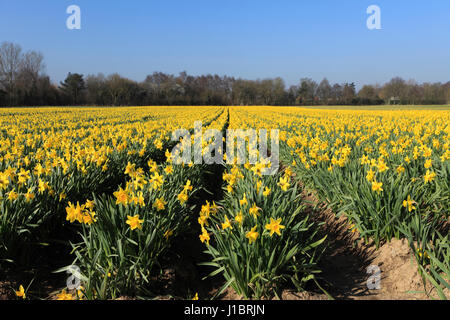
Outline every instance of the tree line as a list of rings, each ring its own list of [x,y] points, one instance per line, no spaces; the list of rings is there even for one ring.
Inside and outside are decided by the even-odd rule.
[[[128,79],[116,73],[108,76],[101,74],[84,76],[78,73],[69,73],[64,81],[56,86],[45,73],[44,57],[41,52],[29,51],[24,53],[19,45],[4,41],[0,47],[0,106],[56,106],[79,105],[114,106],[167,105],[266,105],[283,106],[306,105],[361,105],[398,104],[450,104],[450,81],[446,83],[424,83],[420,84],[413,80],[406,81],[399,76],[382,85],[365,85],[357,92],[355,82],[347,83],[331,83],[325,78],[319,83],[309,78],[301,78],[298,84],[287,87],[283,79],[279,77],[273,79],[251,80],[210,74],[197,76],[190,75],[185,72],[175,75],[158,72],[148,75],[142,83]]]

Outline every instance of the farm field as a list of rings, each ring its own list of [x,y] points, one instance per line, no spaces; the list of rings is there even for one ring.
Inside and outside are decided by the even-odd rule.
[[[7,299],[194,299],[278,299],[327,299],[380,298],[444,299],[449,297],[450,256],[449,227],[450,199],[450,108],[394,107],[390,106],[353,108],[251,107],[160,107],[65,108],[0,108],[0,297]],[[225,150],[218,148],[223,164],[175,163],[172,151],[179,138],[172,140],[172,132],[184,128],[194,141],[196,121],[202,121],[202,130],[217,129],[225,138],[227,129],[278,129],[280,168],[274,175],[263,175],[269,164],[260,152],[255,163],[233,164],[226,161]],[[381,290],[366,287],[369,266],[381,268]],[[208,153],[212,139],[202,139],[202,154]]]

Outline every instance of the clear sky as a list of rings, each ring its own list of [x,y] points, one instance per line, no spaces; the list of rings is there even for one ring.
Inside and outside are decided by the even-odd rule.
[[[326,76],[331,82],[356,82],[358,86],[368,83],[383,83],[395,76],[426,82],[450,81],[450,0],[307,0],[221,0],[159,0],[70,0],[0,0],[0,42],[8,41],[20,44],[24,50],[37,50],[44,54],[47,74],[56,82],[64,79],[68,72],[77,72],[87,75],[101,72],[107,75],[115,72],[138,81],[144,80],[146,75],[158,71],[176,74],[183,70],[195,75],[208,73],[254,79],[281,76],[289,85],[298,83],[300,78],[309,77],[317,81]],[[374,4],[381,8],[381,30],[370,30],[366,27],[367,7]],[[81,30],[67,30],[67,7],[74,4],[81,8]]]

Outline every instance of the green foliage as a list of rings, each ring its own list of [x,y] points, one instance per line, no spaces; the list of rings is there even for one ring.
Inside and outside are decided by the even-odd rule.
[[[188,180],[195,171],[180,166],[175,168],[173,174],[164,176],[164,183],[158,188],[148,187],[142,188],[134,188],[131,181],[126,190],[129,198],[128,204],[117,204],[116,197],[106,196],[94,197],[95,209],[97,221],[89,225],[84,225],[81,234],[82,242],[73,245],[73,251],[76,257],[73,264],[80,267],[82,276],[85,297],[89,299],[113,299],[123,295],[135,295],[143,292],[150,282],[151,277],[157,274],[161,255],[168,250],[172,242],[177,236],[188,228],[188,221],[193,209],[187,202],[181,203],[177,196],[182,192]],[[141,191],[145,207],[135,202],[131,203],[132,194],[137,195]],[[135,216],[143,223],[133,230],[127,220]],[[156,206],[158,199],[164,201],[163,209]],[[197,189],[188,191],[189,196],[193,195]],[[149,173],[145,180],[150,181],[151,177]]]
[[[320,244],[326,239],[317,239],[318,225],[310,220],[304,209],[301,199],[296,186],[290,188],[285,192],[276,184],[281,175],[258,177],[246,169],[243,173],[243,178],[238,180],[232,193],[226,193],[223,201],[219,202],[219,209],[217,213],[212,213],[206,229],[212,236],[206,251],[212,258],[211,262],[202,263],[215,269],[210,276],[222,273],[227,282],[221,291],[230,286],[239,294],[247,298],[253,298],[260,299],[274,294],[279,285],[285,281],[290,280],[301,289],[308,280],[314,279],[315,275],[320,272],[317,267],[319,248]],[[272,222],[278,220],[285,229],[280,229],[280,235],[271,232],[265,227]],[[251,243],[246,235],[252,230],[258,232],[257,240]],[[223,229],[222,224],[226,222],[227,217],[231,223],[232,228]],[[250,210],[255,205],[258,209],[257,217],[251,214]],[[271,189],[271,193],[267,196],[262,195],[266,187]],[[240,204],[239,200],[244,198],[244,193],[249,204]],[[242,213],[243,219],[241,223],[236,221],[236,216]],[[256,185],[257,181],[262,181],[259,191]]]

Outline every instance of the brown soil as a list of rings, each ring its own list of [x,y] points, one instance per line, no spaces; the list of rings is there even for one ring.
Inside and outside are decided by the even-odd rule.
[[[328,247],[322,258],[321,266],[323,271],[322,276],[323,287],[336,299],[347,299],[354,300],[358,299],[371,300],[410,300],[438,298],[435,289],[429,285],[425,288],[418,270],[417,265],[407,240],[394,239],[382,245],[377,249],[373,243],[365,243],[359,239],[359,234],[351,231],[349,223],[343,215],[338,218],[325,204],[318,202],[316,197],[311,193],[304,191],[303,197],[307,207],[307,211],[316,222],[323,222],[321,233],[327,235]],[[378,266],[381,273],[380,289],[369,289],[367,283],[372,274],[367,272],[368,266]],[[448,296],[449,290],[443,292]]]
[[[9,281],[0,281],[0,300],[8,300],[15,299],[14,291],[12,283]],[[17,288],[14,290],[18,290],[18,286]]]
[[[54,296],[61,291],[59,287],[64,284],[66,278],[65,274],[56,274],[52,272],[57,268],[50,269],[47,267],[43,267],[42,269],[22,270],[2,270],[0,273],[0,300],[14,300],[18,299],[15,294],[15,291],[19,290],[19,286],[22,285],[27,292],[27,299],[42,299],[48,297]]]

